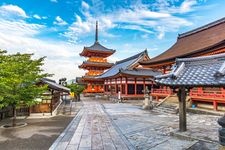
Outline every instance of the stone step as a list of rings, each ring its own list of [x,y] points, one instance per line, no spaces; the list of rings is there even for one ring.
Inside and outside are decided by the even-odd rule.
[[[177,113],[176,106],[170,105],[160,105],[162,106],[154,107],[153,111],[161,113],[164,113],[169,114],[167,113],[172,114],[176,114]]]

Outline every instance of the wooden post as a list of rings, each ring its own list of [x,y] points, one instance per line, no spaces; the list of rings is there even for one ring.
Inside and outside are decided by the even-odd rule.
[[[137,85],[136,78],[134,78],[135,82],[134,86],[135,84],[135,91],[134,95],[138,94],[137,93]]]
[[[183,132],[187,130],[186,119],[186,91],[184,87],[180,88],[179,88],[177,95],[179,100],[179,128],[180,132]]]
[[[51,99],[51,105],[50,103],[51,107],[50,105],[51,117],[53,114],[52,115],[53,109],[53,102],[54,94],[54,90],[52,90],[51,93],[52,98]],[[62,95],[62,97],[63,97],[63,96]],[[65,103],[65,100],[64,101]]]
[[[125,95],[129,94],[128,93],[127,90],[128,92],[127,87],[128,89],[127,81],[127,77],[125,77]]]

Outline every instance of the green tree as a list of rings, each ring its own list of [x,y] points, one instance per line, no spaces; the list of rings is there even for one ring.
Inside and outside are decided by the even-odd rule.
[[[0,51],[0,108],[10,106],[14,107],[13,108],[14,113],[12,124],[14,127],[16,124],[16,107],[18,107],[22,105],[22,104],[25,105],[30,106],[36,103],[35,99],[41,96],[42,93],[46,90],[46,86],[37,86],[36,84],[40,79],[41,78],[49,76],[49,74],[45,74],[41,72],[43,71],[41,68],[42,64],[43,66],[44,57],[37,59],[32,59],[33,54],[19,54],[21,53],[13,54],[7,54],[6,51]]]
[[[70,92],[74,92],[74,96],[76,96],[77,100],[80,101],[80,95],[83,91],[85,89],[84,86],[77,84],[72,83],[72,84],[67,85],[67,87],[72,91]]]

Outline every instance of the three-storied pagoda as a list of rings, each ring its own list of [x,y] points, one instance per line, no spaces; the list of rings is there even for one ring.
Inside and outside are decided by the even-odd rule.
[[[98,22],[96,22],[96,29],[95,38],[95,42],[92,46],[88,47],[84,47],[83,51],[80,54],[80,56],[83,56],[88,58],[86,62],[85,60],[79,67],[88,71],[81,79],[81,83],[82,82],[86,84],[86,88],[83,93],[101,93],[104,91],[103,86],[104,82],[102,79],[96,78],[94,78],[98,75],[102,74],[104,71],[105,70],[111,68],[113,65],[113,63],[109,63],[106,59],[116,51],[112,49],[109,49],[101,45],[98,41]]]

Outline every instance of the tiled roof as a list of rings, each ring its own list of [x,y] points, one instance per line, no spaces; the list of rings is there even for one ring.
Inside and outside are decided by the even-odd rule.
[[[87,76],[82,76],[81,82],[82,80],[82,82],[89,81],[94,81],[99,82],[104,80],[100,78],[96,78],[96,76],[89,76],[85,75]]]
[[[113,52],[114,54],[115,50],[106,48],[107,47],[102,46],[99,42],[95,42],[92,46],[88,47],[84,47],[84,49],[93,50],[102,51]]]
[[[84,61],[83,64],[82,64],[79,66],[80,68],[88,66],[100,67],[104,67],[108,68],[114,65],[112,64],[114,63],[102,62],[98,62]]]
[[[129,68],[129,67],[138,62],[146,53],[147,56],[147,52],[146,50],[142,52],[137,54],[137,55],[132,56],[123,60],[119,61],[116,62],[115,65],[114,65],[107,71],[101,75],[96,78],[105,78],[113,76],[119,73],[121,69],[124,70],[130,69]]]
[[[121,69],[119,73],[124,74],[138,76],[150,76],[154,77],[158,75],[159,75],[163,74],[159,71],[154,70],[150,69],[145,69],[140,68],[136,69],[130,70],[125,70]]]
[[[168,50],[157,56],[148,61],[142,62],[140,63],[143,65],[147,65],[156,64],[168,61],[173,61],[177,58],[187,57],[200,52],[211,50],[212,47],[220,44],[225,42],[225,17],[221,19],[201,27],[185,33],[179,35],[176,43],[170,48]]]
[[[48,85],[49,88],[59,91],[66,92],[70,92],[70,89],[61,85],[56,83],[55,81],[53,82],[54,81],[49,79],[43,78],[42,77],[41,82],[42,82]]]
[[[194,87],[198,86],[211,87],[220,87],[225,86],[225,54],[220,54],[216,55],[191,58],[177,59],[176,62],[174,69],[169,74],[158,76],[156,78],[156,82],[162,85],[164,85],[174,87]]]

